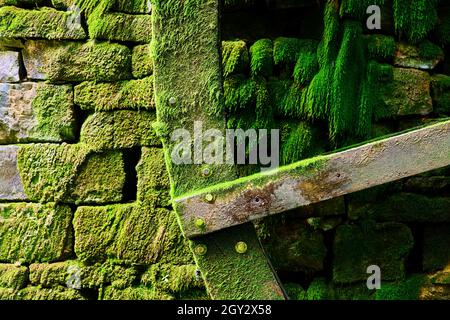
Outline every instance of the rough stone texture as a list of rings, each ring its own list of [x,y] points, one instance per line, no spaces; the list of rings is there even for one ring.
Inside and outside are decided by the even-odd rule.
[[[20,81],[20,77],[19,70],[20,72],[19,56],[19,52],[9,51],[0,51],[0,82],[16,82]]]
[[[116,1],[113,7],[113,11],[117,11],[129,13],[151,13],[152,8],[151,1],[149,0],[130,0],[128,1]]]
[[[69,207],[52,204],[46,204],[44,205],[38,204],[14,203],[12,204],[0,204],[0,261],[11,262],[19,261],[28,263],[33,262],[48,262],[60,260],[71,253],[71,243],[70,224],[72,217],[72,213]]]
[[[450,212],[448,209],[450,206],[450,199],[446,197],[428,197],[420,194],[404,193],[398,193],[380,200],[375,203],[370,203],[365,205],[361,205],[350,202],[349,207],[349,218],[356,219],[367,217],[380,221],[420,222],[441,222],[450,221]]]
[[[153,72],[153,61],[151,57],[151,47],[150,43],[145,45],[141,45],[133,47],[132,58],[132,73],[135,78],[140,78],[151,75]]]
[[[382,271],[382,278],[387,281],[403,279],[405,275],[405,269],[404,262],[414,244],[413,237],[409,228],[403,224],[395,223],[391,223],[375,224],[371,222],[361,226],[347,225],[341,226],[337,229],[333,247],[334,258],[333,265],[333,281],[336,283],[349,283],[367,280],[367,268],[372,265],[376,265],[380,267]]]
[[[53,6],[57,9],[61,10],[65,10],[76,3],[76,0],[51,0]]]
[[[446,176],[416,176],[418,177],[413,177],[405,181],[404,188],[405,192],[419,193],[423,193],[431,195],[436,195],[444,191],[450,190],[450,177]]]
[[[0,288],[7,288],[20,289],[25,287],[27,283],[28,279],[28,268],[23,266],[18,266],[11,264],[0,264]]]
[[[90,266],[85,265],[77,261],[67,261],[49,264],[30,264],[30,284],[50,288],[56,286],[68,286],[79,289],[94,289],[103,287],[107,285],[111,285],[116,288],[125,288],[130,286],[137,280],[137,269],[134,267],[126,267],[109,262],[102,264],[97,264]],[[78,275],[78,280],[73,277]]]
[[[72,42],[56,42],[40,40],[30,40],[25,42],[25,47],[23,51],[24,64],[27,71],[28,78],[37,80],[68,81],[79,82],[92,80],[99,81],[116,81],[131,78],[131,50],[125,46],[115,43],[100,42],[90,41],[86,43]]]
[[[6,51],[11,50],[15,51],[15,49],[22,49],[24,46],[24,44],[22,40],[18,39],[12,39],[4,38],[0,38],[0,48],[2,51]]]
[[[60,300],[64,301],[69,300],[84,300],[84,297],[76,290],[72,289],[68,289],[62,286],[53,287],[50,289],[31,286],[18,291],[12,289],[8,289],[0,288],[0,300]]]
[[[92,21],[88,20],[89,30],[89,34],[91,38],[121,41],[128,41],[142,43],[148,43],[151,41],[152,33],[151,15],[133,15],[118,13],[108,13],[98,17],[96,16]]]
[[[142,152],[141,159],[136,168],[138,176],[138,190],[137,199],[140,201],[148,201],[153,202],[156,206],[169,207],[171,204],[171,198],[169,193],[170,185],[169,177],[165,166],[164,153],[162,149],[154,148],[142,148]]]
[[[26,82],[19,84],[0,84],[0,143],[35,142],[53,142],[72,141],[75,137],[75,121],[73,99],[73,90],[71,86],[49,85],[51,84]]]
[[[0,0],[0,6],[9,6],[32,5],[36,5],[36,6],[45,1],[43,0]]]
[[[117,111],[112,113],[102,112],[95,113],[87,118],[82,127],[81,132],[81,142],[85,143],[95,150],[104,150],[130,148],[141,146],[159,146],[161,143],[152,126],[156,119],[155,113],[144,111]]]
[[[19,147],[10,145],[12,146],[0,146],[0,200],[6,201],[21,200],[25,200],[27,199],[21,179],[17,163],[18,155],[18,151]]]
[[[73,191],[68,201],[77,204],[101,204],[119,202],[123,199],[123,190],[125,183],[125,174],[122,153],[118,151],[101,154],[92,154],[81,168],[74,184]]]
[[[443,50],[439,47],[427,41],[418,46],[415,46],[404,43],[398,43],[394,59],[394,65],[399,67],[412,68],[426,70],[431,70],[435,68],[438,64],[444,60],[444,54]]]
[[[158,262],[162,263],[181,264],[191,263],[191,258],[185,241],[181,236],[174,213],[164,209],[157,209],[150,205],[139,203],[135,204],[125,204],[102,207],[79,207],[76,212],[74,220],[75,240],[75,251],[80,261],[93,262],[100,262],[105,261],[106,257],[127,262],[149,264]]]
[[[102,83],[98,84],[94,82],[84,82],[75,87],[75,103],[80,106],[83,110],[90,110],[101,111],[126,109],[137,110],[155,109],[155,105],[153,93],[153,76],[139,80],[133,80],[111,83]]]
[[[267,252],[276,271],[298,272],[305,271],[319,271],[323,270],[323,264],[326,254],[326,249],[322,233],[314,230],[302,221],[289,220],[284,223],[280,223],[280,221],[269,220],[265,223],[265,227],[260,231],[260,235],[263,239],[263,245]]]
[[[444,75],[436,75],[432,77],[431,88],[432,96],[436,113],[450,114],[450,76]]]
[[[444,269],[450,267],[450,224],[442,224],[440,225],[430,225],[426,226],[424,232],[423,255],[423,267],[425,271],[435,271]]]
[[[35,38],[58,39],[75,39],[73,40],[84,39],[87,37],[82,25],[77,23],[70,23],[71,16],[71,12],[58,11],[54,9],[45,7],[35,10],[28,10],[15,7],[2,7],[0,10],[0,37],[5,38]]]
[[[431,78],[427,72],[414,69],[398,68],[393,68],[393,82],[387,86],[383,96],[383,99],[386,105],[392,110],[392,114],[400,116],[413,115],[427,115],[433,111],[433,106],[430,94],[430,82]]]

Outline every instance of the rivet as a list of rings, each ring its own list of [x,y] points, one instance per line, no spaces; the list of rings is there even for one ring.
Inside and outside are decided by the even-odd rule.
[[[212,171],[208,168],[204,168],[202,171],[202,175],[205,177],[206,177],[210,176],[211,172]]]
[[[235,246],[235,249],[237,253],[242,254],[246,253],[248,248],[246,243],[241,241],[242,242],[238,242]]]
[[[176,99],[173,97],[172,96],[169,100],[169,104],[171,105],[175,105],[176,103]]]
[[[195,254],[202,256],[206,254],[207,250],[207,249],[206,245],[200,244],[196,246],[194,250]]]
[[[214,196],[212,194],[208,194],[205,196],[205,200],[208,202],[212,202],[214,200]]]
[[[203,229],[204,228],[206,224],[204,219],[200,218],[198,218],[195,222],[196,227],[200,229]]]

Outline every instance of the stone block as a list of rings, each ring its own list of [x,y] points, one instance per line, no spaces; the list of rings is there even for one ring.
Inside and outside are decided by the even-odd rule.
[[[12,201],[25,200],[27,199],[21,179],[20,174],[18,167],[18,155],[19,147],[11,145],[9,146],[0,146],[0,200],[7,201]]]
[[[151,47],[150,43],[145,45],[141,45],[133,47],[132,58],[132,73],[135,78],[140,78],[148,76],[153,73],[153,61],[151,55]]]
[[[20,82],[20,63],[19,52],[11,51],[0,51],[0,82]]]

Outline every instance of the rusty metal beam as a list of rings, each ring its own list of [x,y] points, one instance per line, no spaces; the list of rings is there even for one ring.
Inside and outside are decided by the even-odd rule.
[[[245,223],[249,221],[344,195],[446,166],[450,165],[450,121],[444,121],[427,127],[363,145],[355,148],[306,160],[268,172],[217,185],[186,196],[175,199],[177,209],[186,234],[190,238]]]

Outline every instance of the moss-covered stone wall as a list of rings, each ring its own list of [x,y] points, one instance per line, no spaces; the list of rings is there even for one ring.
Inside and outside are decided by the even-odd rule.
[[[145,0],[123,1],[15,1],[0,1],[0,299],[158,299],[205,298],[206,294],[186,242],[182,237],[169,199],[169,181],[165,170],[162,147],[152,127],[156,114],[153,92],[153,64],[150,56],[151,28],[151,4]]]
[[[156,120],[151,42],[152,28],[151,2],[147,0],[0,0],[0,299],[207,299],[207,293],[172,209],[162,147],[153,125]],[[435,121],[450,115],[450,8],[446,1],[421,0],[412,8],[409,0],[224,0],[221,15],[222,52],[226,117],[230,128],[281,128],[281,164],[286,164],[363,141]],[[291,299],[450,299],[450,168],[439,170],[256,222],[259,236]],[[365,30],[364,8],[375,3],[382,7],[382,31]],[[380,291],[366,288],[367,269],[371,264],[381,267],[382,285]],[[258,167],[239,167],[242,176],[254,172]]]

